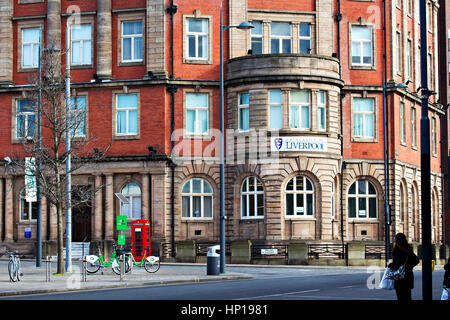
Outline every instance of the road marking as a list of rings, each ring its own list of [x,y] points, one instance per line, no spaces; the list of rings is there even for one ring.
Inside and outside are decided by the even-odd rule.
[[[353,285],[349,285],[351,286],[337,287],[343,289],[357,287]]]
[[[314,290],[307,290],[295,292],[281,293],[280,294],[266,295],[261,296],[249,297],[234,299],[235,300],[241,300],[252,299],[256,299],[270,297],[277,297],[287,295],[292,295],[306,293],[314,292],[318,292],[321,290],[317,289],[312,289]]]

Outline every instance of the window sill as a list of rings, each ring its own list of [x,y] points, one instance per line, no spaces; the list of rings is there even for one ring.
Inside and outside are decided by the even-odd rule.
[[[362,143],[377,143],[378,141],[377,139],[373,138],[358,138],[352,137],[351,140],[351,142]]]
[[[198,64],[207,65],[212,64],[212,61],[210,60],[194,59],[183,59],[183,63],[186,64]]]
[[[407,147],[407,144],[405,140],[404,142],[400,142],[400,145],[404,147]]]
[[[93,65],[91,64],[87,65],[72,65],[71,64],[70,69],[78,70],[76,69],[89,69],[93,68]]]
[[[20,73],[37,72],[38,71],[38,67],[20,67],[18,70],[19,74]]]
[[[140,139],[140,135],[117,135],[117,134],[113,136],[113,140],[136,140]]]
[[[128,62],[122,61],[117,65],[120,67],[137,66],[143,66],[145,65],[144,61],[130,61]]]
[[[412,147],[413,150],[417,151],[418,149],[418,147],[414,145]]]
[[[194,140],[201,140],[208,141],[212,140],[212,138],[211,134],[207,133],[209,134],[187,134],[189,133],[183,135],[184,140],[185,139]]]
[[[252,217],[243,217],[241,216],[240,220],[243,221],[247,221],[249,222],[254,221],[259,221],[264,220],[264,216]]]
[[[285,220],[300,221],[316,221],[317,219],[313,216],[291,216],[285,215]]]
[[[352,65],[348,68],[354,70],[367,70],[371,71],[376,70],[376,67],[373,65]]]
[[[356,222],[373,223],[379,223],[378,218],[350,218],[350,217],[348,218],[349,222]]]
[[[214,220],[211,216],[211,218],[200,217],[198,218],[190,217],[182,217],[181,221],[184,222],[213,222]]]

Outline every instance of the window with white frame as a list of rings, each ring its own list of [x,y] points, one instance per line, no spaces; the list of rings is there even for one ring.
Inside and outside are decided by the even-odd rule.
[[[71,97],[70,110],[70,118],[71,122],[70,129],[71,135],[75,137],[84,137],[86,134],[86,96],[77,96]]]
[[[335,183],[336,182],[332,181],[331,186],[331,217],[334,218],[335,216]]]
[[[264,217],[264,191],[263,186],[261,182],[258,178],[254,177],[249,177],[244,180],[241,189],[241,218],[260,218]]]
[[[209,23],[208,19],[200,19],[189,18],[187,21],[187,32],[186,36],[187,46],[187,53],[188,59],[194,59],[207,60],[209,56]]]
[[[250,130],[249,129],[250,124],[249,113],[249,94],[248,92],[246,93],[240,93],[239,96],[239,102],[238,106],[239,112],[238,111],[239,123],[239,130],[244,131]]]
[[[21,191],[20,196],[20,220],[23,221],[33,221],[37,220],[38,208],[38,202],[34,201],[35,202],[27,202],[26,199],[26,190],[25,188]]]
[[[437,142],[438,144],[437,135],[437,129],[436,118],[434,117],[432,117],[431,122],[431,127],[432,133],[431,131],[432,141],[432,154],[435,155],[437,154]]]
[[[281,129],[283,126],[282,99],[282,94],[281,90],[270,90],[269,93],[269,129]]]
[[[141,190],[139,186],[135,183],[127,183],[120,193],[127,198],[129,203],[125,203],[121,202],[121,214],[126,215],[128,219],[140,219],[142,215],[141,214]]]
[[[186,93],[186,134],[207,134],[209,131],[209,93]]]
[[[396,51],[397,49],[395,60],[395,65],[397,72],[397,73],[401,74],[402,70],[402,65],[403,59],[402,50],[401,33],[398,31],[396,34]]]
[[[194,178],[189,180],[183,185],[182,190],[182,218],[213,218],[213,191],[211,186],[206,180],[199,178]]]
[[[29,138],[27,139],[33,138],[35,132],[36,122],[36,111],[35,102],[36,101],[32,100],[21,99],[16,101],[16,138],[20,139],[25,138]]]
[[[271,22],[270,40],[271,48],[271,54],[284,53],[292,53],[292,31],[291,24],[287,22]]]
[[[406,67],[407,65],[406,73],[405,75],[406,79],[412,79],[413,61],[412,44],[412,40],[410,39],[407,40],[406,61]]]
[[[263,52],[263,23],[260,21],[252,21],[251,23],[255,27],[251,29],[251,46],[252,54],[262,54]]]
[[[136,135],[138,132],[138,94],[135,93],[131,94],[116,94],[116,135]]]
[[[305,176],[296,176],[290,180],[286,186],[285,192],[286,202],[285,200],[286,212],[286,216],[290,217],[305,216],[314,216],[314,188],[312,182]]]
[[[122,62],[139,62],[143,61],[143,24],[141,20],[136,21],[122,21],[122,39],[121,48]]]
[[[39,52],[41,33],[41,28],[27,28],[22,30],[22,68],[37,68],[39,64]]]
[[[373,35],[371,26],[353,25],[351,27],[351,47],[352,65],[357,66],[373,66]]]
[[[311,113],[310,100],[310,91],[306,90],[290,90],[290,104],[289,108],[290,126],[291,129],[311,129],[310,122]]]
[[[412,107],[411,108],[411,145],[415,147],[417,145],[416,134],[417,136],[416,129],[416,108]]]
[[[71,26],[71,49],[70,47],[71,55],[71,65],[75,66],[78,65],[90,65],[92,62],[92,35],[91,24],[80,24]]]
[[[399,114],[400,120],[400,141],[402,144],[406,144],[406,121],[405,117],[406,113],[405,108],[405,104],[404,102],[400,102],[399,112],[401,113]]]
[[[353,98],[353,136],[357,138],[363,138],[371,139],[375,138],[375,133],[374,129],[375,125],[375,117],[374,98]]]
[[[317,94],[317,130],[322,131],[326,130],[326,97],[326,93],[323,91],[318,91]]]
[[[377,218],[377,195],[376,190],[372,183],[366,180],[356,180],[350,187],[348,193],[348,214],[349,218]]]
[[[309,23],[300,23],[299,26],[299,53],[302,54],[311,54],[312,52],[311,30],[311,24]]]

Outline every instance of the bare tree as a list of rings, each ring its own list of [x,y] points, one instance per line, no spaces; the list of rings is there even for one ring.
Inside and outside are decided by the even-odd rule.
[[[87,122],[85,104],[82,99],[72,98],[68,112],[66,112],[65,79],[66,75],[60,64],[62,54],[66,53],[53,50],[44,50],[41,59],[41,73],[31,80],[33,86],[27,93],[28,106],[25,102],[25,106],[34,113],[35,117],[18,118],[17,125],[17,134],[23,141],[24,152],[26,156],[34,159],[34,166],[27,166],[23,158],[15,157],[14,164],[24,172],[28,168],[28,175],[34,176],[40,188],[41,196],[45,197],[48,203],[56,207],[57,219],[57,273],[64,273],[63,241],[64,233],[64,213],[69,205],[73,207],[90,201],[94,193],[90,188],[78,187],[72,190],[72,201],[68,205],[65,183],[66,174],[76,173],[81,167],[94,164],[103,158],[112,143],[99,148],[97,139],[91,134],[87,135],[85,130]],[[70,155],[71,161],[71,170],[66,172],[66,161]],[[69,133],[70,147],[66,151],[66,133]],[[38,117],[39,113],[42,133],[38,135],[39,125]]]

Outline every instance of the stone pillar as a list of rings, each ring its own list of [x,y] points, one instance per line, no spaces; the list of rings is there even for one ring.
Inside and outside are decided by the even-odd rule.
[[[47,0],[47,32],[46,37],[47,41],[46,46],[49,47],[54,46],[61,49],[61,0]]]
[[[97,74],[99,79],[112,79],[112,44],[111,40],[112,28],[111,0],[97,0]]]
[[[102,175],[100,174],[95,174],[95,182],[94,189],[95,187],[94,210],[94,239],[92,240],[101,240],[102,238],[102,227],[103,205],[103,195],[102,190],[103,192],[102,181]]]
[[[5,217],[4,215],[5,233],[4,240],[8,242],[13,240],[13,216],[14,212],[13,207],[13,180],[11,176],[7,176],[9,177],[6,177],[5,190]]]
[[[57,241],[57,210],[55,205],[51,204],[50,207],[50,218],[49,216],[50,221],[49,240]]]
[[[165,69],[165,15],[166,17],[164,0],[147,0],[146,36],[147,48],[146,55],[147,67],[147,71],[158,77],[167,77],[167,73]]]
[[[230,58],[233,58],[247,55],[247,50],[250,49],[248,40],[250,37],[250,30],[240,30],[236,28],[230,28],[229,31],[229,46]],[[242,22],[247,20],[247,0],[234,0],[229,2],[229,25],[238,25]],[[226,24],[225,20],[223,24]],[[224,34],[225,37],[225,31]]]
[[[316,9],[318,13],[317,18],[316,24],[311,27],[316,26],[316,32],[312,31],[315,35],[315,44],[317,45],[312,44],[312,48],[316,47],[316,54],[321,55],[327,56],[331,56],[333,52],[334,48],[333,37],[334,33],[333,28],[334,24],[333,17],[334,14],[333,9],[333,0],[316,0]]]
[[[351,266],[364,265],[365,257],[365,244],[362,242],[360,242],[353,241],[348,243],[348,265]]]
[[[13,84],[13,24],[11,18],[13,15],[13,10],[14,6],[12,0],[0,0],[0,31],[1,29],[0,36],[0,84]]]
[[[145,173],[141,173],[142,179],[142,219],[148,220],[150,219],[149,210],[149,191],[150,193],[149,186],[149,177],[148,173],[143,172]]]
[[[161,174],[152,174],[151,177],[152,201],[152,215],[151,219],[152,223],[151,230],[153,235],[159,238],[162,238],[166,236],[165,211],[166,213],[165,206],[166,203],[165,198],[165,175]]]
[[[106,193],[105,198],[106,196],[105,209],[105,240],[109,240],[113,239],[114,235],[114,201],[113,174],[106,174]]]

